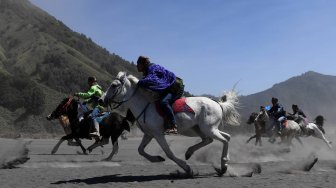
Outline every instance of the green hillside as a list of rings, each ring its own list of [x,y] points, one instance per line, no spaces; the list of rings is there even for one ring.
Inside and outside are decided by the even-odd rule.
[[[126,71],[132,74],[137,75],[136,67],[116,54],[112,54],[102,47],[96,44],[89,38],[83,34],[78,33],[70,29],[60,21],[56,19],[32,4],[27,0],[0,0],[0,79],[5,82],[0,83],[1,90],[0,95],[0,127],[2,127],[0,134],[6,134],[6,131],[11,130],[20,132],[24,134],[37,133],[53,133],[56,131],[62,131],[53,123],[47,122],[44,117],[56,106],[61,99],[75,92],[88,90],[86,80],[88,76],[96,76],[100,84],[106,89],[112,77],[119,71]]]

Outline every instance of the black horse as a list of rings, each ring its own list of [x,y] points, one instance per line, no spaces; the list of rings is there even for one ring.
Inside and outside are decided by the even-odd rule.
[[[49,120],[55,119],[59,119],[67,135],[63,136],[55,146],[51,153],[55,154],[63,141],[68,140],[68,145],[76,146],[80,146],[84,154],[87,154],[85,147],[81,143],[80,139],[87,139],[92,140],[92,137],[89,135],[92,130],[94,126],[90,117],[88,117],[90,111],[85,113],[83,120],[79,121],[78,115],[79,101],[72,97],[63,99],[61,103],[57,107],[47,118]],[[88,147],[88,151],[91,152],[95,148],[109,143],[109,138],[112,141],[113,149],[109,157],[105,160],[111,160],[114,154],[116,154],[118,150],[118,139],[124,130],[130,131],[130,123],[134,123],[135,119],[132,113],[128,109],[126,117],[123,116],[115,112],[111,112],[110,114],[103,118],[100,124],[100,134],[102,135],[102,139],[95,138],[96,140],[94,144]],[[76,142],[71,142],[74,138]]]

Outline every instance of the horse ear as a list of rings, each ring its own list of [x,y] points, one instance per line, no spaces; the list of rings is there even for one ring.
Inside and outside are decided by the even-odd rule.
[[[120,80],[122,83],[123,85],[126,81],[127,77],[127,73],[125,72],[120,78]]]

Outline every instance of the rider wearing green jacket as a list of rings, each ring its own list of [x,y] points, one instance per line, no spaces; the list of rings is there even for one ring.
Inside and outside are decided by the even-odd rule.
[[[74,96],[77,96],[85,100],[86,103],[90,104],[93,110],[91,114],[91,117],[93,121],[96,130],[95,131],[95,132],[89,134],[92,136],[100,137],[99,128],[99,124],[96,119],[99,115],[102,110],[104,109],[101,105],[100,106],[98,101],[101,96],[102,96],[104,92],[102,90],[101,86],[99,86],[95,77],[88,77],[88,84],[90,87],[89,91],[85,93],[79,92],[80,93],[75,93]]]

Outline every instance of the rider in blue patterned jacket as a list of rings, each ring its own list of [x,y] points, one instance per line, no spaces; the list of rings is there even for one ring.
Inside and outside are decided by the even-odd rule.
[[[176,126],[176,122],[172,107],[173,102],[182,96],[184,91],[184,87],[182,79],[175,76],[175,74],[167,70],[163,67],[159,65],[151,63],[148,57],[140,56],[137,61],[137,67],[138,71],[143,73],[143,78],[138,81],[138,86],[146,88],[159,93],[161,97],[160,102],[160,106],[167,116],[169,123],[170,127],[166,127],[166,133],[177,133]]]

